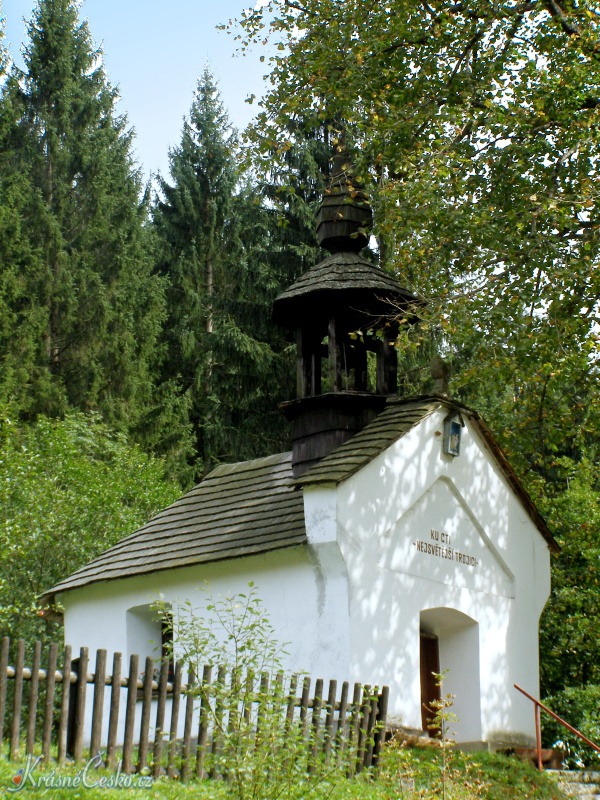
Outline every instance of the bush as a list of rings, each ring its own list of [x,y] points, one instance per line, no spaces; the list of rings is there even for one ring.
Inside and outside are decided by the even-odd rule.
[[[19,425],[0,418],[0,623],[3,634],[29,639],[54,638],[57,634],[51,623],[39,615],[38,596],[135,529],[180,494],[180,487],[164,478],[164,463],[143,453],[138,446],[129,444],[123,435],[110,430],[97,415],[76,413],[60,421],[41,417],[32,425]]]
[[[544,702],[548,707],[592,741],[600,746],[600,685],[591,685],[584,687],[569,687],[547,698]],[[547,715],[543,713],[543,735],[546,746],[564,748],[566,767],[587,767],[600,768],[600,753],[596,752],[575,735]]]

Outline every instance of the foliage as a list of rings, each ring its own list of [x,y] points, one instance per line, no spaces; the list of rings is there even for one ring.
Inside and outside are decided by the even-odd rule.
[[[384,749],[381,774],[374,781],[370,775],[346,780],[340,773],[313,788],[305,787],[305,796],[320,800],[411,800],[418,797],[422,800],[438,800],[439,788],[431,778],[432,751],[404,748],[393,742]],[[486,753],[464,754],[456,752],[452,756],[454,775],[451,797],[455,800],[513,800],[517,797],[527,800],[561,800],[565,797],[553,779],[514,758]],[[127,797],[143,797],[152,800],[176,800],[187,798],[224,800],[236,795],[227,782],[191,782],[183,785],[174,780],[157,780],[152,789],[134,790],[87,789],[84,796],[90,800],[123,800]],[[20,764],[0,759],[0,785],[8,787]],[[69,800],[73,795],[73,789],[53,789],[53,800]],[[28,787],[27,797],[48,797],[48,790]],[[64,766],[59,775],[75,775],[78,769],[73,766]],[[55,770],[55,764],[40,768],[40,773]],[[282,786],[281,800],[289,800],[290,796]],[[111,773],[101,770],[98,774],[110,778]],[[90,776],[92,781],[96,775],[93,771]]]
[[[284,648],[277,640],[272,626],[254,584],[249,583],[249,592],[213,598],[206,589],[207,602],[204,609],[195,609],[189,599],[171,609],[162,599],[155,604],[156,611],[173,633],[173,657],[182,659],[184,663],[193,669],[195,675],[201,675],[205,664],[222,665],[233,671],[259,675],[265,672],[275,675],[281,668],[281,660],[286,654]]]
[[[554,562],[552,593],[541,620],[540,647],[542,688],[544,695],[554,695],[565,687],[600,685],[600,467],[586,457],[578,463],[566,458],[558,460],[554,466],[554,481],[546,499],[543,508],[562,548],[562,552]],[[576,727],[583,721],[571,712],[567,720]]]
[[[29,26],[29,41],[24,51],[25,69],[12,68],[1,95],[0,150],[0,255],[3,267],[0,283],[0,347],[2,354],[0,401],[11,404],[11,413],[30,420],[40,413],[57,416],[71,409],[100,411],[109,425],[133,434],[152,448],[152,426],[161,418],[163,427],[179,437],[171,448],[174,466],[181,459],[176,449],[186,449],[187,431],[181,425],[181,410],[154,386],[158,336],[164,317],[164,283],[153,271],[151,240],[146,229],[147,202],[139,202],[142,188],[132,155],[132,133],[125,118],[116,114],[117,93],[105,76],[100,51],[93,46],[86,23],[80,21],[75,0],[39,0]]]
[[[290,123],[287,129],[286,149],[275,160],[270,153],[251,152],[250,168],[256,176],[259,192],[266,198],[276,225],[272,225],[269,248],[271,255],[280,258],[279,271],[285,288],[292,283],[304,272],[327,254],[317,246],[315,238],[315,218],[324,193],[333,149],[329,127],[307,115]]]
[[[54,800],[70,800],[82,798],[89,800],[155,800],[223,800],[229,796],[226,785],[205,784],[194,782],[183,784],[173,780],[160,780],[154,782],[152,788],[140,788],[128,787],[117,789],[91,786],[87,788],[59,787],[47,788],[40,786],[35,788],[28,784],[26,789],[12,795],[6,793],[5,797],[50,798]],[[59,769],[55,764],[51,763],[47,765],[40,764],[36,770],[35,775],[50,778],[52,773],[66,781],[69,777],[72,779],[81,774],[81,766],[69,764]],[[0,761],[0,785],[7,790],[15,785],[11,782],[18,770],[24,767],[22,763],[2,759]],[[91,769],[87,775],[89,785],[100,779],[109,780],[114,777],[114,773],[103,769],[97,770]]]
[[[387,266],[429,302],[428,328],[438,327],[457,374],[452,389],[475,405],[484,397],[496,428],[524,471],[544,471],[556,454],[568,454],[579,438],[592,438],[598,430],[584,411],[597,399],[599,270],[597,202],[598,164],[598,14],[589,0],[574,5],[548,0],[519,3],[500,2],[366,3],[356,0],[340,4],[328,0],[270,1],[244,13],[239,34],[243,49],[271,35],[276,49],[271,61],[271,87],[253,133],[258,148],[281,158],[289,146],[288,125],[306,114],[332,126],[332,135],[343,126],[354,143],[353,159],[369,183],[376,214],[376,230],[385,251]]]
[[[219,775],[227,778],[232,794],[240,800],[286,797],[301,797],[313,792],[327,778],[328,766],[314,757],[312,731],[301,719],[287,719],[286,678],[281,664],[284,654],[254,585],[249,583],[249,592],[214,599],[209,597],[205,609],[194,609],[189,600],[173,608],[161,601],[155,605],[164,624],[172,626],[173,635],[172,656],[181,659],[200,678],[207,663],[219,669],[218,680],[211,685],[199,682],[195,690],[210,720],[214,738],[220,742],[213,767]]]
[[[484,752],[469,754],[454,750],[449,753],[446,777],[446,797],[456,800],[474,800],[480,798],[487,800],[511,800],[516,797],[534,799],[558,800],[564,796],[553,779],[515,758]],[[439,766],[439,755],[434,748],[418,749],[407,748],[392,740],[384,752],[377,784],[385,792],[384,797],[407,798],[439,798],[441,794]]]
[[[553,711],[568,722],[594,743],[600,746],[600,685],[591,684],[583,687],[569,687],[545,699],[545,704]],[[562,747],[565,751],[565,768],[576,768],[585,767],[597,770],[600,766],[600,753],[595,751],[549,716],[542,713],[543,735],[548,747]]]
[[[179,486],[164,480],[164,463],[143,453],[138,446],[128,444],[124,436],[110,430],[97,415],[72,414],[59,422],[40,417],[35,424],[20,426],[5,418],[0,423],[0,621],[4,635],[32,639],[39,636],[53,638],[52,623],[38,615],[38,596],[140,525],[179,494]]]
[[[453,395],[483,413],[525,485],[545,511],[562,544],[564,553],[555,566],[555,587],[542,627],[542,675],[546,692],[596,679],[598,659],[597,491],[592,482],[576,496],[564,490],[565,472],[597,458],[600,355],[598,333],[600,292],[598,190],[600,40],[598,8],[590,1],[468,2],[382,3],[272,0],[244,13],[237,29],[242,50],[271,37],[275,53],[271,60],[271,85],[251,137],[257,152],[283,162],[290,144],[289,127],[306,116],[330,128],[332,144],[343,132],[357,170],[370,189],[381,262],[427,302],[418,339],[400,360],[402,390],[430,390],[425,367],[427,354],[437,348],[451,364]]]
[[[431,701],[430,706],[434,714],[428,727],[432,731],[439,741],[439,768],[440,788],[442,800],[446,800],[450,771],[449,749],[455,744],[452,733],[448,728],[459,719],[451,709],[454,704],[455,694],[443,694],[443,686],[447,671],[434,675],[435,679],[440,691],[440,698]]]

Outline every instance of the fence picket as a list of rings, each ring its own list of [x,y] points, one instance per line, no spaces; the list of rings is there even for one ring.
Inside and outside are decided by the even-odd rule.
[[[277,719],[281,721],[282,712],[286,707],[286,702],[284,684],[284,673],[280,670],[276,676],[272,700],[272,712],[277,715]]]
[[[58,762],[61,767],[63,765],[66,757],[67,739],[69,719],[70,692],[71,676],[72,652],[71,646],[67,645],[64,650],[63,663],[61,705],[58,740]]]
[[[308,736],[308,731],[307,727],[308,723],[308,709],[310,697],[310,687],[311,681],[310,677],[306,676],[303,682],[303,686],[300,704],[300,719],[303,737]]]
[[[90,750],[89,754],[91,758],[100,753],[101,745],[101,739],[106,679],[106,669],[107,651],[104,649],[98,649],[96,655],[96,663],[94,677],[94,687],[91,736],[90,743]]]
[[[296,696],[298,680],[298,675],[296,674],[291,675],[289,690],[287,698],[287,704],[285,726],[285,732],[284,739],[286,738],[293,724],[295,709],[298,703],[298,699]]]
[[[313,701],[311,732],[311,746],[309,758],[308,769],[309,775],[315,772],[318,755],[321,720],[323,685],[323,678],[316,679]]]
[[[169,672],[169,659],[165,657],[161,662],[160,674],[158,688],[158,696],[155,726],[155,733],[153,753],[153,763],[154,761],[153,774],[154,778],[158,778],[164,771],[161,762],[162,758],[166,701]]]
[[[269,686],[269,677],[267,673],[262,673],[259,686],[258,707],[257,714],[256,737],[258,740],[262,733],[267,709]]]
[[[250,668],[247,672],[246,677],[243,700],[243,717],[245,725],[249,725],[251,721],[252,711],[252,707],[254,700],[254,687],[255,677],[253,672]]]
[[[337,764],[341,765],[345,751],[347,742],[347,721],[346,717],[347,713],[348,697],[349,684],[348,681],[343,681],[342,688],[339,704],[338,719],[338,725],[336,735],[337,759]]]
[[[31,675],[29,683],[29,694],[27,723],[26,746],[26,755],[32,755],[34,751],[37,714],[37,709],[39,690],[39,676],[41,664],[41,642],[37,640],[34,644],[33,658],[31,670]]]
[[[149,742],[149,733],[153,683],[154,667],[154,663],[152,658],[148,656],[145,662],[145,668],[143,682],[143,691],[142,710],[139,739],[138,754],[138,763],[137,770],[139,774],[147,767],[147,761]]]
[[[212,679],[212,666],[206,665],[203,670],[201,699],[198,736],[196,756],[196,776],[202,779],[208,777],[205,768],[205,763],[208,746],[208,739],[210,715],[210,687]]]
[[[172,694],[170,727],[168,752],[167,775],[172,778],[176,775],[176,769],[175,764],[177,745],[177,736],[181,695],[182,673],[182,665],[179,660],[175,665]]]
[[[371,706],[371,686],[365,685],[363,689],[362,701],[359,712],[359,733],[357,747],[356,768],[357,772],[362,771],[365,762],[366,748],[366,741],[367,729]]]
[[[326,715],[324,735],[324,744],[323,748],[325,763],[328,763],[331,753],[334,734],[333,729],[337,691],[337,681],[332,679],[329,683],[329,688],[326,709]]]
[[[189,775],[191,744],[192,725],[193,719],[194,691],[195,674],[191,668],[188,674],[188,680],[186,692],[186,703],[184,729],[181,770],[181,778],[182,782],[186,782]]]
[[[226,678],[226,667],[222,665],[218,669],[217,681],[214,690],[215,696],[214,725],[213,731],[212,760],[210,775],[213,779],[221,779],[221,775],[219,761],[222,749],[223,741],[224,710],[223,699],[224,689]]]
[[[364,761],[364,766],[369,769],[372,764],[373,755],[375,740],[376,723],[378,712],[378,700],[379,694],[376,686],[370,698],[370,706],[366,728],[366,745]]]
[[[389,686],[383,686],[379,697],[378,712],[376,722],[377,727],[375,733],[372,765],[376,767],[378,763],[381,749],[385,741],[386,725],[387,714],[389,698]]]
[[[56,684],[56,675],[58,652],[58,648],[56,644],[52,643],[49,650],[46,684],[44,719],[42,737],[42,756],[44,762],[48,762],[50,758],[55,696]]]
[[[121,692],[121,682],[122,654],[116,651],[113,656],[109,719],[107,743],[107,755],[106,757],[108,769],[113,769],[116,762],[116,748]]]
[[[240,667],[232,668],[230,679],[230,683],[228,692],[229,698],[227,713],[228,718],[227,729],[229,738],[236,733],[235,731],[240,729],[240,700],[242,696],[243,674]],[[227,775],[228,781],[232,775]]]
[[[139,661],[139,656],[135,654],[131,654],[130,661],[127,690],[125,728],[124,734],[123,749],[122,767],[124,774],[130,774],[133,768],[132,759],[137,697],[138,685]]]
[[[348,739],[348,751],[349,755],[348,770],[348,777],[355,775],[360,733],[360,722],[361,700],[362,688],[360,683],[355,683],[354,685]]]
[[[17,645],[17,655],[15,667],[13,709],[13,716],[11,730],[10,752],[9,758],[13,759],[18,759],[19,754],[20,736],[23,684],[23,675],[25,648],[25,643],[23,639],[19,639]]]
[[[81,647],[77,670],[77,681],[75,687],[75,700],[74,707],[71,712],[74,721],[73,725],[74,735],[73,733],[72,755],[75,762],[81,761],[83,754],[85,712],[87,695],[87,674],[89,659],[88,647]]]

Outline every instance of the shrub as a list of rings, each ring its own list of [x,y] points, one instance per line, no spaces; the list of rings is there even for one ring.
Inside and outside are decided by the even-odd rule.
[[[584,687],[569,687],[547,698],[544,702],[548,707],[592,741],[600,746],[600,685],[591,685]],[[565,765],[572,767],[589,767],[600,768],[600,753],[596,752],[575,735],[547,715],[543,714],[543,733],[546,746],[561,747],[565,750]]]

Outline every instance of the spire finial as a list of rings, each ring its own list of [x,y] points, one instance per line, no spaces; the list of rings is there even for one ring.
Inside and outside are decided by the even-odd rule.
[[[433,393],[439,395],[450,397],[449,381],[451,376],[451,370],[449,364],[442,359],[439,355],[435,355],[430,364],[430,371],[431,375],[434,379]]]
[[[372,224],[372,212],[365,193],[358,186],[353,174],[348,153],[342,139],[338,146],[332,160],[331,176],[317,215],[317,240],[319,245],[332,252],[358,252],[366,246],[369,236],[368,232]]]

